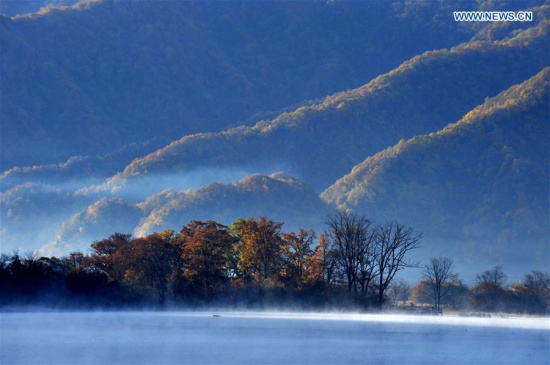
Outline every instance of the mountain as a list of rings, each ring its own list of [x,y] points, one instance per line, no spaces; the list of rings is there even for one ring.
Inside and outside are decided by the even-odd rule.
[[[417,4],[393,4],[389,2],[271,2],[233,1],[229,2],[187,1],[98,1],[82,2],[70,7],[48,8],[37,13],[11,18],[0,16],[2,51],[0,57],[2,73],[1,96],[2,137],[0,163],[4,171],[17,166],[59,163],[74,156],[103,155],[130,143],[142,143],[155,136],[174,140],[191,133],[217,131],[232,126],[253,123],[289,106],[360,85],[366,81],[397,66],[406,59],[430,49],[448,47],[469,39],[475,32],[470,25],[457,23],[449,16],[449,3]]]
[[[511,30],[504,39],[489,41],[472,41],[449,49],[427,52],[404,63],[394,70],[378,77],[362,87],[330,96],[318,103],[281,114],[277,118],[259,122],[252,127],[242,126],[220,132],[189,135],[151,154],[135,160],[105,186],[109,189],[123,185],[127,188],[148,179],[154,181],[156,174],[181,176],[198,169],[241,169],[267,173],[281,168],[305,181],[318,191],[322,191],[364,158],[396,143],[401,139],[438,130],[461,117],[488,97],[496,95],[503,90],[532,76],[547,65],[550,52],[549,18],[539,18],[540,22],[531,28]]]
[[[143,213],[138,207],[121,199],[111,198],[104,198],[92,204],[84,211],[75,214],[58,228],[55,240],[49,243],[38,250],[40,255],[51,256],[61,256],[73,251],[88,252],[91,244],[95,241],[107,237],[113,233],[118,232],[125,233],[132,232],[135,225],[140,219]]]
[[[2,250],[35,249],[51,241],[51,253],[82,247],[117,230],[143,232],[178,227],[192,219],[213,218],[229,223],[236,216],[263,215],[308,229],[324,222],[327,205],[316,196],[365,159],[403,140],[441,130],[493,96],[529,78],[548,65],[550,7],[541,2],[461,2],[459,10],[534,10],[533,22],[455,22],[451,14],[458,6],[451,2],[159,2],[92,1],[13,18],[0,16],[0,65],[2,73],[0,123]],[[297,177],[303,189],[279,177],[268,176],[281,169]],[[280,193],[262,195],[264,185]],[[256,186],[251,192],[242,185]]]
[[[161,137],[152,137],[150,140],[142,143],[133,143],[127,144],[108,153],[102,154],[95,154],[84,156],[75,156],[71,157],[65,161],[57,163],[27,166],[21,167],[17,166],[2,172],[0,176],[0,183],[3,191],[27,183],[36,183],[53,185],[60,184],[66,185],[69,180],[74,185],[75,189],[85,186],[102,183],[107,177],[117,173],[122,168],[133,161],[136,156],[145,155],[154,152],[160,148],[164,147],[171,140]]]
[[[35,250],[46,242],[50,242],[55,236],[56,231],[61,223],[70,217],[72,213],[81,209],[94,202],[93,197],[81,195],[75,195],[68,187],[37,183],[25,183],[0,192],[0,201],[1,243],[2,253],[8,253],[13,250],[18,250],[22,253],[29,250]]]
[[[550,196],[550,159],[548,153],[550,149],[550,68],[546,68],[534,77],[505,91],[469,112],[459,121],[439,131],[405,140],[366,159],[322,194],[323,199],[343,209],[349,209],[383,219],[396,219],[406,222],[425,233],[425,251],[433,255],[447,255],[473,272],[483,265],[489,266],[500,265],[507,271],[518,275],[536,269],[549,269]]]
[[[144,235],[157,231],[181,226],[192,219],[203,220],[211,219],[228,224],[240,217],[246,218],[250,216],[256,217],[263,216],[279,221],[285,222],[285,229],[296,230],[300,228],[313,229],[321,229],[323,224],[330,209],[307,185],[295,178],[283,173],[275,173],[268,176],[255,174],[231,184],[212,183],[202,188],[179,192],[172,190],[164,191],[149,198],[139,206],[146,211],[151,212],[140,223],[136,230],[137,234]],[[159,207],[158,200],[163,202]]]
[[[133,204],[118,198],[104,198],[89,206],[86,210],[74,215],[59,228],[56,240],[40,249],[40,254],[51,255],[58,255],[74,250],[86,251],[94,240],[102,239],[115,232],[133,232],[137,237],[169,229],[178,230],[192,220],[214,220],[229,225],[238,218],[258,217],[263,216],[285,223],[284,230],[297,230],[301,228],[322,230],[323,223],[331,208],[325,203],[305,184],[292,176],[279,172],[268,176],[257,174],[252,175],[231,184],[213,183],[198,189],[190,189],[183,191],[169,189],[153,195],[141,203]]]

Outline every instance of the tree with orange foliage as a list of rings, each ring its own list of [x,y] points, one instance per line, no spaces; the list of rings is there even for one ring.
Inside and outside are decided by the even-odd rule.
[[[252,278],[256,283],[261,284],[268,279],[272,280],[277,278],[282,262],[281,251],[282,247],[281,228],[283,223],[275,222],[264,217],[260,217],[257,221],[251,218],[242,223],[239,234],[242,239],[236,248],[239,255],[238,262],[239,269],[245,277]]]
[[[183,261],[183,276],[191,292],[202,299],[210,299],[222,290],[234,274],[232,266],[232,258],[234,247],[237,242],[237,238],[231,235],[227,227],[214,221],[193,221],[180,230],[181,257]]]
[[[315,249],[309,260],[308,266],[309,270],[308,275],[308,283],[313,287],[322,286],[325,290],[329,288],[333,278],[335,269],[335,264],[334,253],[332,249],[330,240],[327,240],[325,234],[320,234],[318,244]]]
[[[90,264],[94,269],[106,273],[110,281],[114,281],[119,283],[123,283],[126,271],[130,266],[134,248],[133,242],[131,234],[114,233],[107,238],[99,241],[95,241],[91,246],[92,250],[92,254],[90,260]]]
[[[316,237],[315,231],[311,230],[307,231],[301,228],[298,233],[291,232],[282,234],[283,243],[282,252],[284,263],[284,276],[287,282],[291,282],[295,289],[301,289],[306,281],[309,269],[310,260],[314,250],[311,247]]]

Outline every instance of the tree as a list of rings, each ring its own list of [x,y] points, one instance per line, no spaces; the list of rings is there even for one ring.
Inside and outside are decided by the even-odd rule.
[[[326,239],[326,234],[320,234],[318,244],[315,249],[309,260],[310,262],[308,265],[309,268],[308,279],[309,284],[315,286],[319,285],[325,290],[329,288],[333,278],[335,269],[335,261],[331,243],[330,241]]]
[[[135,247],[133,243],[131,234],[114,233],[107,238],[99,241],[95,241],[91,246],[92,250],[92,254],[90,260],[91,265],[97,270],[106,273],[109,278],[109,281],[114,281],[119,283],[123,283],[126,272],[130,266],[130,262],[133,255],[133,251]]]
[[[454,276],[451,280],[445,283],[444,286],[448,287],[448,292],[443,301],[444,304],[453,309],[463,309],[468,307],[470,303],[470,289],[457,277],[459,276]]]
[[[495,311],[503,302],[506,297],[506,291],[503,286],[506,281],[506,276],[503,272],[501,266],[496,266],[491,269],[487,270],[482,273],[477,275],[477,285],[472,290],[472,299],[474,307],[479,310],[490,311]]]
[[[416,233],[413,229],[401,224],[394,222],[388,222],[376,230],[377,232],[375,246],[375,263],[377,268],[378,284],[377,282],[378,296],[377,300],[379,305],[382,305],[384,300],[384,293],[395,276],[398,271],[406,267],[418,267],[418,263],[415,263],[405,260],[405,255],[410,251],[419,247],[422,234]]]
[[[420,280],[411,290],[409,300],[417,304],[431,304],[433,300],[429,294],[429,287],[426,281]]]
[[[463,309],[468,307],[470,302],[470,291],[457,276],[453,275],[451,279],[443,284],[443,287],[447,289],[448,291],[446,296],[441,298],[441,304],[454,309]],[[425,280],[421,280],[411,290],[410,300],[416,303],[432,304],[434,300],[432,296],[431,287],[429,283]]]
[[[293,282],[295,289],[301,289],[306,281],[309,270],[310,260],[313,253],[312,245],[315,240],[316,236],[315,232],[311,230],[307,231],[303,229],[300,229],[298,234],[291,232],[282,234],[283,243],[282,252],[285,264],[284,263],[285,276],[288,281]]]
[[[358,253],[358,262],[357,281],[360,287],[360,293],[366,296],[368,293],[368,289],[372,281],[378,274],[376,263],[376,253],[375,240],[377,235],[376,230],[371,230]]]
[[[490,283],[501,287],[505,285],[507,276],[504,273],[501,266],[496,266],[492,268],[483,272],[483,273],[476,275],[477,282],[478,284],[483,283]]]
[[[329,229],[328,234],[333,246],[334,253],[334,257],[339,268],[342,272],[347,283],[348,292],[352,292],[357,293],[357,285],[359,281],[363,290],[365,284],[372,276],[371,266],[373,262],[371,259],[371,253],[375,253],[371,247],[375,236],[375,232],[372,228],[372,222],[366,217],[349,212],[340,212],[329,215],[326,223]]]
[[[423,276],[426,283],[429,289],[427,294],[432,298],[434,305],[434,309],[438,314],[440,311],[441,301],[449,292],[451,287],[445,284],[453,278],[453,274],[452,270],[453,262],[451,259],[444,257],[434,257],[430,259],[429,264],[425,266]]]
[[[411,289],[405,280],[401,279],[393,280],[390,284],[387,290],[387,296],[389,297],[391,305],[396,305],[399,301],[403,302],[407,301],[411,293]]]
[[[239,256],[238,263],[239,269],[245,277],[252,278],[259,284],[263,283],[267,279],[273,279],[277,276],[282,263],[281,252],[282,241],[281,236],[281,228],[283,223],[275,222],[264,217],[260,217],[257,221],[252,218],[240,223],[239,235],[242,241],[236,247]]]
[[[223,289],[224,286],[229,283],[229,279],[233,275],[232,270],[231,259],[234,246],[237,242],[237,238],[231,235],[227,227],[214,221],[193,221],[186,226],[182,228],[180,232],[181,252],[181,257],[183,261],[183,276],[193,292],[203,299],[210,299]]]
[[[71,252],[68,257],[67,257],[63,260],[66,265],[67,265],[69,269],[74,270],[81,269],[84,265],[85,257],[81,252],[75,251],[77,252]]]
[[[131,261],[131,265],[127,270],[124,277],[125,282],[145,290],[155,293],[160,304],[164,304],[169,286],[170,279],[173,273],[178,255],[178,249],[173,230],[168,230],[161,233],[154,233],[142,238],[137,238],[133,240],[134,249],[132,253]]]
[[[534,313],[543,313],[548,310],[550,303],[550,276],[548,273],[540,271],[534,271],[531,273],[526,275],[522,281],[514,285],[513,288],[520,302],[523,311]]]

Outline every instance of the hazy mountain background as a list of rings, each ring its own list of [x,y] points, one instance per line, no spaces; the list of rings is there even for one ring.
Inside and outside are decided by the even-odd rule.
[[[2,3],[1,31],[1,215],[2,252],[40,249],[40,254],[63,254],[75,249],[85,250],[92,241],[118,231],[141,235],[169,228],[178,229],[192,219],[215,219],[228,225],[235,218],[262,215],[286,222],[284,229],[311,228],[321,231],[327,213],[334,209],[352,209],[380,222],[395,218],[424,232],[424,248],[416,253],[423,261],[437,253],[453,257],[466,276],[498,264],[517,277],[533,269],[548,269],[549,246],[548,71],[540,72],[550,64],[549,5],[541,1],[517,2],[264,2],[90,1],[63,8],[49,7],[37,13],[9,18],[26,10]],[[458,23],[451,17],[454,10],[515,10],[533,10],[534,22],[494,23]]]

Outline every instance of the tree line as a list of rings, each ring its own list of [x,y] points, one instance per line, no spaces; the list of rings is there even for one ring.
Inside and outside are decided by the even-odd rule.
[[[425,279],[412,289],[395,278],[399,271],[407,267],[420,267],[420,263],[410,261],[407,254],[420,246],[422,235],[410,227],[396,222],[377,225],[364,216],[346,212],[337,212],[326,218],[327,230],[318,236],[314,231],[301,229],[297,232],[282,232],[283,223],[264,218],[237,219],[229,227],[214,221],[191,221],[178,232],[168,230],[143,237],[133,237],[129,234],[116,233],[91,245],[91,253],[73,252],[62,258],[9,255],[2,255],[0,262],[0,304],[44,304],[64,306],[78,305],[107,307],[187,305],[191,306],[216,305],[255,307],[296,305],[303,308],[378,308],[410,297],[419,303],[430,302],[437,311],[443,305],[449,306],[463,286],[451,269],[452,260],[434,257],[425,268]],[[501,307],[487,304],[485,296],[493,286],[484,283],[482,289],[466,289],[476,305],[490,311]],[[548,307],[548,292],[544,300],[532,307],[544,312]]]
[[[433,257],[424,268],[423,279],[413,287],[401,286],[401,298],[406,297],[413,303],[431,304],[434,311],[438,312],[444,307],[449,309],[460,310],[466,309],[487,312],[535,313],[542,314],[550,312],[550,277],[548,273],[536,270],[531,273],[525,275],[523,279],[507,286],[507,276],[499,265],[477,274],[475,287],[468,288],[459,278],[458,274],[453,271],[453,261],[445,257]]]

